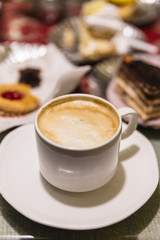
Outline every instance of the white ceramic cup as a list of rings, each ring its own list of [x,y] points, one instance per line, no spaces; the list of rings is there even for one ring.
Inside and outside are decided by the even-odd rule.
[[[128,137],[133,133],[137,126],[137,116],[136,112],[132,109],[128,107],[121,108],[117,110],[112,104],[105,100],[101,98],[92,95],[84,94],[69,94],[53,99],[41,107],[38,112],[35,121],[35,127],[37,147],[39,159],[39,163],[40,171],[43,176],[48,182],[54,186],[63,190],[74,192],[81,192],[90,191],[98,188],[102,186],[108,182],[114,175],[116,171],[118,161],[119,147],[121,139],[124,139]],[[113,137],[101,144],[93,147],[89,147],[84,149],[78,149],[61,145],[54,142],[50,140],[45,136],[44,136],[39,128],[38,123],[38,117],[43,110],[47,108],[48,105],[53,104],[58,101],[66,101],[67,97],[75,99],[81,97],[82,99],[86,98],[89,100],[97,100],[111,106],[114,111],[118,114],[119,121],[119,125],[117,130]],[[126,128],[122,132],[122,116],[130,115],[129,123]]]

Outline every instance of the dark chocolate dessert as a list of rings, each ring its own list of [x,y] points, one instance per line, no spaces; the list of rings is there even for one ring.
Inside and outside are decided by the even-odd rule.
[[[30,85],[31,87],[35,87],[39,86],[41,80],[40,77],[40,69],[31,68],[27,68],[19,71],[20,72],[20,76],[19,81],[20,83],[24,83]]]
[[[125,56],[119,71],[116,78],[116,91],[121,95],[122,99],[126,101],[128,105],[135,109],[144,121],[145,120],[152,119],[160,117],[160,68],[148,64],[140,60],[135,60],[130,56]]]

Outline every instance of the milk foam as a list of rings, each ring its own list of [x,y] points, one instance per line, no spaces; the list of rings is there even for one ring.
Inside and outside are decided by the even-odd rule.
[[[64,146],[81,149],[95,146],[101,144],[110,138],[114,135],[118,128],[119,122],[118,118],[115,112],[109,107],[104,106],[96,102],[83,100],[75,100],[67,102],[57,104],[57,105],[46,108],[44,112],[40,115],[38,123],[40,129],[43,134],[49,139],[54,142]]]

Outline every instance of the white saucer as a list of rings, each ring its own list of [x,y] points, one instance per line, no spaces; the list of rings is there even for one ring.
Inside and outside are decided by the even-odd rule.
[[[36,222],[46,225],[59,228],[80,230],[93,229],[108,226],[126,218],[137,210],[151,197],[157,186],[159,178],[159,173],[156,156],[153,148],[149,141],[141,134],[137,131],[130,137],[126,140],[122,141],[118,168],[116,174],[109,183],[95,191],[84,193],[71,193],[59,190],[50,185],[44,180],[39,171],[38,159],[33,125],[29,124],[18,128],[9,133],[2,142],[0,148],[0,187],[1,193],[8,203],[10,204],[23,215]]]

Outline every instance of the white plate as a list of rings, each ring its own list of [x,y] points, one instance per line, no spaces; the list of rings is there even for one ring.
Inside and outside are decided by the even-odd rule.
[[[116,174],[110,182],[97,190],[85,193],[71,193],[63,191],[53,187],[44,180],[39,171],[38,158],[37,154],[34,130],[34,126],[30,124],[18,128],[8,134],[2,142],[0,148],[0,188],[2,196],[17,210],[22,214],[32,220],[42,224],[58,228],[82,230],[89,229],[93,229],[111,225],[126,218],[137,210],[151,197],[157,186],[159,178],[159,174],[156,156],[152,146],[148,140],[141,134],[137,131],[130,137],[122,142],[120,151],[118,168]]]

